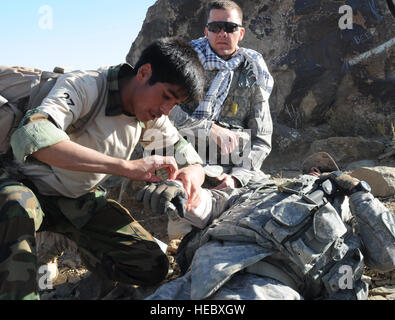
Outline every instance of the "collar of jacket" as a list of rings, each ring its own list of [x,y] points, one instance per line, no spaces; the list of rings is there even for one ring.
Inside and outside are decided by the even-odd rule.
[[[108,83],[108,100],[107,105],[105,111],[106,116],[117,116],[123,114],[130,116],[134,116],[134,115],[124,112],[122,105],[121,94],[121,83],[125,78],[129,78],[135,75],[136,73],[134,69],[131,65],[127,63],[123,63],[115,66],[111,66],[108,71],[107,79]]]

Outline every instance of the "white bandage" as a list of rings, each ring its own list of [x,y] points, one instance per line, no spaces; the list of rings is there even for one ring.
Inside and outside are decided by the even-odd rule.
[[[212,206],[212,202],[211,195],[206,189],[201,189],[201,201],[199,205],[195,210],[187,211],[185,217],[185,219],[189,221],[193,225],[201,229],[203,229],[206,225],[211,215]]]
[[[185,217],[180,219],[176,220],[169,219],[168,224],[168,235],[170,239],[174,239],[181,238],[185,235],[192,230],[192,225],[198,228],[203,229],[206,225],[209,220],[211,215],[212,203],[211,194],[205,189],[201,189],[201,202],[195,210],[187,211]]]

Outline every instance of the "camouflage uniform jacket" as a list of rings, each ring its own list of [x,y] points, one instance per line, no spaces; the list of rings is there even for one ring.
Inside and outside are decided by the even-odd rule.
[[[203,299],[212,297],[228,281],[237,274],[247,272],[267,277],[266,270],[260,270],[262,260],[279,271],[273,275],[282,275],[281,282],[297,291],[306,299],[367,299],[367,284],[360,280],[365,262],[370,267],[385,272],[395,268],[395,222],[393,214],[378,200],[369,193],[355,192],[349,199],[341,196],[317,208],[315,204],[307,203],[299,195],[278,192],[276,187],[269,182],[255,190],[235,189],[229,192],[210,190],[213,195],[213,215],[218,217],[202,231],[192,237],[186,236],[181,244],[183,259],[191,263],[187,273],[180,279],[171,284],[163,286],[153,295],[153,299]],[[340,271],[342,266],[349,266],[352,270],[352,289],[341,288],[339,279],[343,275]],[[308,181],[313,182],[316,178],[309,176],[303,176]],[[243,282],[238,287],[243,288]]]
[[[247,129],[251,129],[251,145],[250,150],[245,149],[243,155],[244,163],[232,163],[232,157],[229,165],[223,165],[224,171],[239,180],[241,186],[245,186],[256,173],[255,171],[260,170],[263,162],[271,150],[271,140],[273,127],[269,104],[269,95],[260,87],[255,82],[255,78],[243,62],[235,71],[234,75],[228,95],[224,102],[219,118],[216,124],[226,128],[240,130]],[[204,132],[205,144],[207,147],[210,141],[209,132],[213,121],[207,119],[197,120],[190,117],[196,106],[189,104],[183,104],[176,107],[172,112],[169,117],[182,134],[184,131],[187,135],[191,130],[196,138],[199,134],[198,131]],[[206,88],[205,92],[207,92],[212,81],[217,74],[217,70],[210,71],[206,69]],[[217,164],[222,164],[219,151],[214,157]],[[208,164],[213,159],[202,159]],[[209,155],[208,149],[206,154]]]

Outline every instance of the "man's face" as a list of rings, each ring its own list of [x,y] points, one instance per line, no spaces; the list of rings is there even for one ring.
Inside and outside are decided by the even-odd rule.
[[[212,32],[208,30],[207,25],[205,28],[205,35],[209,42],[212,49],[215,51],[217,55],[226,60],[230,58],[238,49],[238,43],[244,38],[245,29],[241,27],[238,27],[237,30],[232,33],[226,33],[223,29],[218,33]],[[210,11],[208,23],[213,22],[232,22],[241,25],[242,23],[241,19],[236,9],[214,9]]]
[[[148,82],[152,74],[151,65],[147,64],[140,67],[137,74],[123,89],[121,94],[124,108],[125,111],[136,116],[139,121],[145,122],[159,118],[163,115],[169,115],[175,105],[183,102],[186,98],[185,91],[183,90],[177,85],[166,83],[158,82],[151,86]]]

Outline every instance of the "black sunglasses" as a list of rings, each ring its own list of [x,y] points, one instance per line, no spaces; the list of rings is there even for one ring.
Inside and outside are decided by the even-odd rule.
[[[240,25],[232,22],[214,21],[216,22],[211,22],[206,25],[208,29],[210,32],[219,33],[222,29],[227,33],[231,33],[235,32],[238,28],[239,27],[243,27]]]

